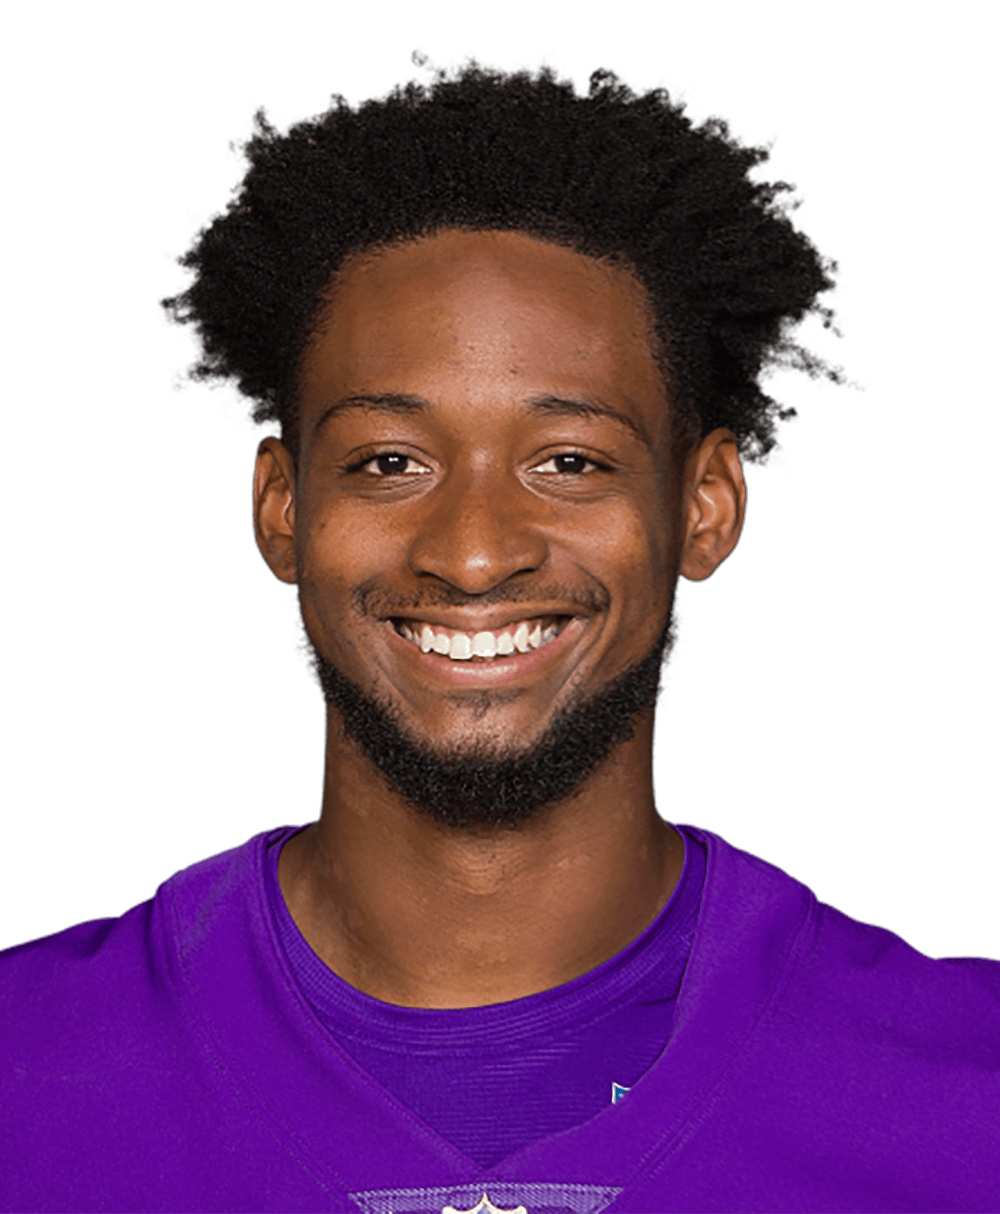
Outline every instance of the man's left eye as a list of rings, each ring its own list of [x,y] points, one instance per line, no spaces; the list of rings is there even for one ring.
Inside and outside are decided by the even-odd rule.
[[[548,474],[579,474],[588,472],[598,467],[595,462],[578,453],[563,453],[551,457],[543,463],[535,466],[532,471]]]

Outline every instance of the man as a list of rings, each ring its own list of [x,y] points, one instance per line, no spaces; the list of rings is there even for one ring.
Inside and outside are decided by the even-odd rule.
[[[3,959],[3,1196],[7,1209],[444,1211],[889,1210],[995,1209],[1000,1200],[1000,965],[978,961],[931,962],[888,933],[847,920],[788,877],[701,829],[670,825],[657,816],[652,781],[653,712],[677,577],[707,578],[737,544],[746,499],[739,458],[766,454],[781,412],[757,380],[777,360],[824,372],[788,335],[831,283],[827,267],[778,206],[779,188],[747,179],[764,153],[739,147],[717,122],[695,130],[663,93],[639,97],[600,73],[583,99],[548,75],[503,77],[473,68],[351,111],[345,104],[281,137],[261,122],[241,193],[186,256],[195,282],[168,307],[198,327],[205,353],[198,374],[233,378],[282,433],[260,444],[254,493],[257,542],[275,576],[296,586],[329,717],[321,818],[304,829],[281,827],[171,878],[147,905],[8,952]],[[717,720],[721,763],[733,711],[721,687]]]

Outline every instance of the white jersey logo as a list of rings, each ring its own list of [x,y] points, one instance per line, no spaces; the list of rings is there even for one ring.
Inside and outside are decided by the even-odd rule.
[[[461,1211],[450,1205],[444,1206],[440,1214],[528,1214],[527,1207],[520,1205],[513,1209],[502,1209],[494,1205],[484,1191],[479,1202],[471,1210]]]
[[[361,1214],[601,1214],[622,1191],[619,1187],[585,1184],[490,1180],[487,1191],[481,1179],[470,1183],[405,1189],[399,1188],[354,1192],[349,1195]]]

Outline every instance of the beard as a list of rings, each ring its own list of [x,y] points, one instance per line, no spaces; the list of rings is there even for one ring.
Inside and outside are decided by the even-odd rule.
[[[414,738],[402,728],[397,709],[368,695],[319,653],[311,639],[307,637],[315,670],[325,698],[340,714],[344,736],[356,742],[395,792],[412,807],[447,829],[472,833],[500,829],[516,829],[538,818],[543,810],[574,795],[617,746],[633,736],[637,716],[655,707],[662,666],[675,640],[670,618],[649,653],[589,698],[580,695],[561,710],[539,738],[527,748],[507,747],[499,751],[485,743],[458,744],[441,750]]]

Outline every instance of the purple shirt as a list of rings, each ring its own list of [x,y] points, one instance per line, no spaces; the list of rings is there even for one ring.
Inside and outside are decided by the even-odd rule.
[[[652,924],[619,954],[572,982],[527,998],[480,1008],[433,1010],[398,1007],[369,997],[344,982],[318,959],[297,929],[281,896],[276,863],[284,837],[268,849],[267,892],[277,931],[294,978],[319,1019],[345,1051],[395,1097],[476,1162],[488,1168],[527,1143],[581,1124],[624,1095],[650,1068],[665,1048],[672,1028],[674,1009],[695,931],[705,872],[704,846],[685,837],[685,862],[676,890]]]
[[[995,1211],[1000,1208],[1000,963],[975,960],[931,961],[888,932],[849,920],[783,873],[705,832],[683,828],[707,847],[704,893],[667,1047],[626,1097],[578,1125],[525,1144],[490,1168],[482,1167],[399,1100],[340,1047],[302,992],[286,956],[266,892],[268,847],[287,827],[187,869],[162,885],[155,898],[117,919],[86,924],[0,955],[0,1208],[21,1211],[325,1211],[409,1214],[523,1208],[531,1214],[650,1214],[669,1211]]]

